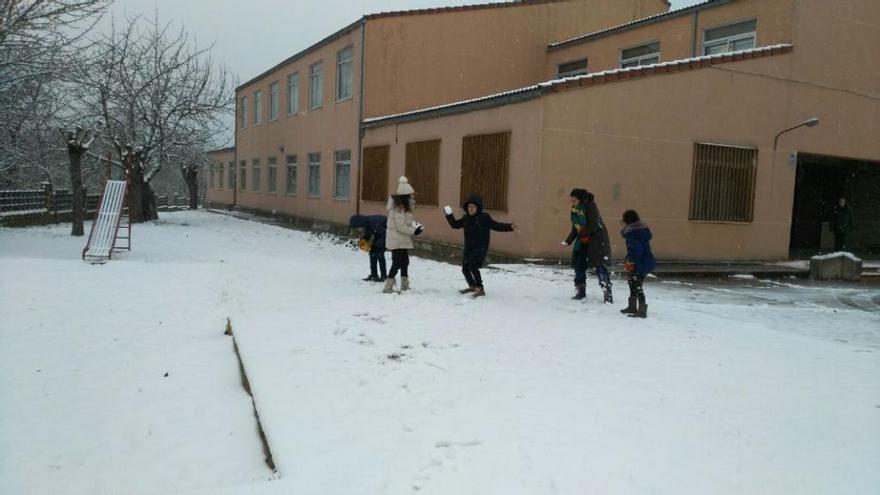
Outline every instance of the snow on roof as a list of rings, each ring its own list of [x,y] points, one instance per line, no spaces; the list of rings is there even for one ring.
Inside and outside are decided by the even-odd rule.
[[[561,48],[607,35],[616,32],[655,22],[669,18],[677,17],[698,10],[705,8],[728,3],[733,0],[707,0],[693,5],[631,21],[597,31],[584,34],[576,37],[550,44],[546,48],[552,50]]]
[[[466,111],[475,107],[482,108],[481,103],[488,107],[508,103],[517,102],[539,97],[549,91],[587,85],[592,82],[612,80],[624,80],[630,78],[617,76],[654,74],[674,71],[683,67],[694,68],[769,55],[784,53],[794,48],[792,44],[779,44],[720,54],[695,57],[635,67],[614,69],[581,75],[550,80],[529,86],[476,98],[390,115],[364,119],[362,123],[363,127],[374,127],[387,121],[404,120],[417,120],[435,113],[447,111],[451,112],[455,109]]]

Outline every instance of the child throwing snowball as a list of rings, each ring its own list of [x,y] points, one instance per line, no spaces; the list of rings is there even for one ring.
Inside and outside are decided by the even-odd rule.
[[[500,232],[511,232],[516,230],[516,225],[497,222],[493,220],[489,214],[484,212],[482,200],[479,195],[472,195],[462,206],[465,211],[465,215],[459,219],[454,218],[452,207],[445,206],[444,211],[447,221],[453,229],[464,229],[464,250],[462,264],[462,272],[469,287],[459,291],[463,294],[471,293],[474,298],[486,296],[481,275],[479,269],[483,266],[490,242],[490,234],[492,230]]]

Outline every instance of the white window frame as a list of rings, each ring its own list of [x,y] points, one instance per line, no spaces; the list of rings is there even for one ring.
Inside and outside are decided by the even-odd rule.
[[[241,192],[247,192],[247,160],[240,160],[240,169],[239,176],[237,182],[237,186]]]
[[[711,55],[716,55],[724,53],[732,53],[731,45],[735,42],[745,40],[750,38],[753,39],[753,48],[758,46],[757,33],[757,18],[750,18],[714,26],[710,28],[704,28],[703,33],[703,48],[702,52],[704,56],[709,56],[707,52],[708,48],[722,45],[726,45],[726,50]],[[755,30],[750,32],[729,36],[708,41],[706,39],[708,32],[717,29],[748,23],[755,22]]]
[[[228,168],[227,173],[227,181],[226,190],[234,190],[236,186],[236,165],[235,161],[231,161],[227,163]]]
[[[288,75],[288,116],[295,115],[299,112],[299,98],[300,94],[299,87],[299,72],[295,72]]]
[[[659,40],[653,40],[647,42],[641,43],[621,49],[619,54],[620,64],[620,68],[629,68],[655,64],[661,62],[661,49]],[[626,59],[622,58],[625,51],[649,46],[655,44],[659,45],[657,51]],[[657,61],[649,61],[653,59]]]
[[[279,99],[280,93],[278,80],[270,84],[269,94],[270,98],[269,113],[269,121],[273,121],[277,120],[279,111]]]
[[[225,173],[225,165],[222,161],[218,163],[218,185],[217,189],[221,190],[225,189],[224,183],[225,179],[224,175]]]
[[[285,194],[291,196],[296,196],[298,187],[298,159],[297,155],[286,155],[285,182]],[[292,186],[291,188],[290,173],[291,168],[293,171],[293,177]]]
[[[309,110],[316,109],[323,107],[323,61],[317,61],[309,66]]]
[[[557,65],[557,78],[575,77],[578,76],[588,74],[589,68],[589,60],[590,59],[586,58],[571,60],[558,64]],[[585,68],[576,70],[577,71],[560,72],[562,66],[577,63],[582,61],[585,62]]]
[[[251,192],[257,193],[261,191],[261,159],[252,159],[251,176]]]
[[[341,102],[353,98],[353,70],[354,52],[353,45],[350,45],[337,52],[337,66],[336,89],[336,102]],[[347,58],[342,58],[344,53],[347,49],[349,52]],[[347,93],[342,92],[347,89]],[[345,77],[348,81],[344,80]]]
[[[262,118],[262,90],[258,90],[254,92],[254,125],[260,125]]]
[[[308,153],[308,167],[309,171],[308,180],[308,196],[312,198],[320,198],[320,176],[321,154],[319,151],[314,153]],[[316,188],[316,193],[312,186],[314,181]],[[313,160],[316,156],[317,161]]]
[[[277,157],[269,157],[267,160],[267,193],[277,193]]]
[[[240,127],[245,129],[248,125],[248,104],[247,106],[248,101],[247,96],[242,96],[240,99]]]
[[[351,197],[351,150],[339,150],[334,153],[334,199],[343,200],[349,200]],[[344,195],[340,195],[340,180],[344,177],[347,190]],[[340,167],[345,167],[346,175],[340,174]],[[347,153],[347,159],[340,157]]]

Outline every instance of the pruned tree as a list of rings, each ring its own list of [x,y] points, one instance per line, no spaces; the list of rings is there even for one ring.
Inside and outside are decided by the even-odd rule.
[[[61,131],[62,136],[66,141],[69,158],[69,167],[71,182],[72,202],[72,221],[71,236],[84,236],[85,198],[82,180],[82,159],[89,149],[94,140],[94,133],[78,127],[75,131]]]

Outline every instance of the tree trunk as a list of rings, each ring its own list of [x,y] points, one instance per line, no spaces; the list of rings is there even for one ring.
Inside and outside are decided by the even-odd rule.
[[[198,168],[194,166],[185,168],[184,177],[189,195],[189,207],[192,211],[198,209]]]
[[[82,147],[68,142],[68,149],[69,159],[70,165],[69,170],[70,174],[72,198],[73,202],[72,207],[72,219],[71,236],[84,236],[84,218],[85,214],[84,193],[82,183],[82,157],[85,151]]]
[[[158,214],[156,202],[156,196],[150,183],[145,178],[143,164],[136,162],[131,164],[128,168],[131,188],[130,219],[131,223],[141,223],[158,219]]]

